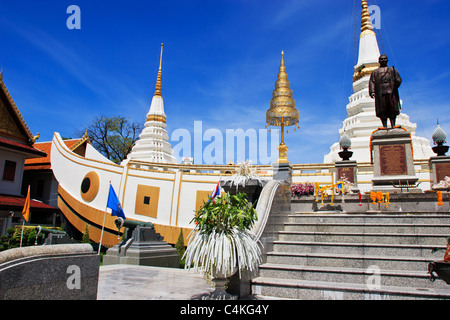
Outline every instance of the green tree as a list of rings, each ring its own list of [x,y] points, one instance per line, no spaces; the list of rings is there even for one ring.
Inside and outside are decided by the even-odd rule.
[[[128,119],[124,117],[120,117],[116,116],[112,117],[101,116],[95,118],[93,122],[87,128],[88,135],[94,148],[96,149],[106,157],[115,163],[119,163],[124,160],[143,129],[144,125],[138,123],[132,122]]]
[[[185,252],[185,247],[183,231],[184,230],[180,229],[180,233],[176,243],[175,246],[176,249],[180,258],[182,268],[183,266],[184,268],[184,260],[182,260],[183,256]]]
[[[89,230],[89,225],[86,223],[84,234],[83,234],[81,242],[84,243],[89,243],[89,244],[91,243],[90,239]]]

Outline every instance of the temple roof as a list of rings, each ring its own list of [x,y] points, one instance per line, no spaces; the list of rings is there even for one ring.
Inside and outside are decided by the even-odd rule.
[[[25,197],[21,196],[0,194],[0,210],[11,210],[22,211],[25,203]],[[31,199],[30,204],[30,209],[33,211],[59,211],[59,209],[36,200]]]
[[[52,143],[51,141],[47,142],[36,143],[32,146],[46,153],[46,156],[41,158],[27,159],[26,158],[24,170],[51,170],[51,160],[50,156]],[[78,139],[74,139],[64,140],[64,142],[69,149],[75,153],[81,156],[85,156],[86,146],[87,143],[91,143],[86,131],[83,137]]]
[[[39,135],[33,136],[28,126],[15,103],[4,82],[3,77],[3,70],[0,73],[0,98],[3,103],[6,110],[2,110],[2,116],[4,116],[4,112],[8,111],[10,115],[7,120],[12,120],[17,127],[17,130],[14,130],[11,123],[9,127],[5,126],[0,126],[0,135],[4,136],[8,138],[20,141],[29,145],[30,146],[38,139]]]
[[[23,143],[8,139],[0,136],[0,147],[20,152],[27,153],[29,157],[40,157],[39,158],[47,156],[47,154],[41,150],[37,149],[32,146],[29,146]]]
[[[28,126],[11,96],[3,80],[3,70],[0,74],[0,118],[2,119],[0,122],[0,147],[16,151],[17,152],[25,153],[27,158],[42,157],[47,155],[43,152],[33,147],[33,144],[40,135],[33,136]]]

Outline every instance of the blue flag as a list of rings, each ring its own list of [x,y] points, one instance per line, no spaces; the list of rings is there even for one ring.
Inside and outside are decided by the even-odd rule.
[[[121,206],[118,198],[111,184],[110,186],[109,195],[108,197],[107,208],[110,208],[112,211],[111,215],[114,216],[120,217],[124,219],[126,219],[125,215]]]

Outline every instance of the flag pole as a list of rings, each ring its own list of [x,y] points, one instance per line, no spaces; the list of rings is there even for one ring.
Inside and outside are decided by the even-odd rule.
[[[104,218],[102,228],[100,240],[98,250],[98,255],[100,255],[102,241],[104,230],[106,219],[106,215],[108,206],[108,202],[107,200],[104,214]],[[109,196],[109,191],[110,189],[108,189],[108,198]],[[111,180],[110,182],[110,187],[111,189]]]
[[[28,185],[28,190],[27,195],[22,213],[23,222],[21,236],[20,247],[22,247],[24,230],[26,220],[27,222],[29,218],[30,204],[30,185]]]
[[[22,247],[23,238],[24,230],[25,222],[25,218],[23,221],[21,236],[20,247]]]

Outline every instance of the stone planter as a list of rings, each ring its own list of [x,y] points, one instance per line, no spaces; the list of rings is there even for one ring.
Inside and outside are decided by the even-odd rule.
[[[229,180],[220,182],[220,185],[223,190],[231,195],[235,195],[238,193],[245,193],[247,196],[247,200],[252,204],[257,201],[260,195],[264,185],[264,183],[259,181],[255,179],[251,179],[245,182],[245,186],[241,184],[237,185],[233,184],[232,186],[232,181]]]
[[[205,300],[236,300],[239,298],[235,295],[229,294],[226,290],[226,288],[230,278],[237,272],[237,268],[235,268],[231,274],[227,275],[221,274],[223,273],[216,273],[212,275],[212,282],[213,282],[215,286],[215,290],[209,295],[205,297]]]

